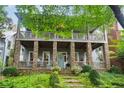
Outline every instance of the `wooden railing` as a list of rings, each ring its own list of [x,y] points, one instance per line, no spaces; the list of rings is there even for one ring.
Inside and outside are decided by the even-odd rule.
[[[32,62],[24,61],[20,61],[18,65],[20,68],[32,68],[33,66],[33,62],[31,61]],[[37,68],[44,67],[48,68],[51,67],[51,64],[48,65],[46,62],[37,62],[36,66],[37,64]]]
[[[62,37],[58,36],[55,34],[49,32],[44,34],[39,38],[34,35],[29,31],[20,31],[19,38],[20,39],[34,39],[49,40],[78,40],[89,41],[87,40],[94,41],[106,41],[105,34],[106,36],[106,34],[102,32],[100,33],[94,33],[96,32],[88,34],[76,33],[73,32],[70,38]]]

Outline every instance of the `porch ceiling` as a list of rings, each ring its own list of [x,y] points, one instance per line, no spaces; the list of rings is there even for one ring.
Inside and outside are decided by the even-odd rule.
[[[21,41],[21,45],[22,45],[27,48],[33,48],[34,44],[34,42],[32,41]]]
[[[70,42],[58,42],[57,44],[57,48],[70,48]]]
[[[75,46],[76,49],[81,49],[85,50],[86,48],[86,43],[78,43],[80,42],[77,43],[76,41]]]
[[[92,43],[92,49],[95,49],[103,45],[102,43]]]
[[[40,41],[39,44],[39,48],[52,48],[53,46],[53,42],[47,41],[49,42],[45,41]]]

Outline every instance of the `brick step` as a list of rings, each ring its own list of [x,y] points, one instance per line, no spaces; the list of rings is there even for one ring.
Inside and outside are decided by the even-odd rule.
[[[76,77],[72,75],[73,76],[63,76],[64,79],[78,79],[78,77]]]
[[[82,83],[78,80],[72,79],[68,80],[70,79],[63,81],[66,83]]]
[[[73,88],[83,88],[85,86],[81,84],[67,84],[66,87]]]

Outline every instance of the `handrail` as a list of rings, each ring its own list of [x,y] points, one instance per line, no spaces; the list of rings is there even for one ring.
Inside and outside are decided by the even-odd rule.
[[[53,40],[57,39],[58,40],[83,40],[98,41],[105,41],[106,39],[106,35],[105,34],[107,33],[90,33],[89,35],[85,34],[85,35],[81,33],[77,33],[73,32],[71,38],[67,38],[61,37],[57,35],[54,35],[56,34],[49,32],[51,33],[47,32],[49,33],[43,33],[45,34],[40,37],[42,38],[35,37],[35,35],[34,35],[29,31],[20,31],[19,38],[20,39],[40,39],[47,40],[48,39]]]

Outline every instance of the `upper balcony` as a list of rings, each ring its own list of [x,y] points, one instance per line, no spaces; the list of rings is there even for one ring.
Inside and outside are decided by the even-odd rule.
[[[94,42],[106,42],[107,40],[107,36],[106,32],[99,31],[95,31],[92,33],[83,34],[80,32],[73,32],[71,33],[71,37],[67,38],[68,37],[61,37],[53,33],[49,32],[45,33],[39,38],[32,34],[31,31],[20,31],[19,35],[17,39],[22,40],[34,40],[49,41],[72,41],[77,42],[75,41],[80,42],[89,42],[87,41]]]

